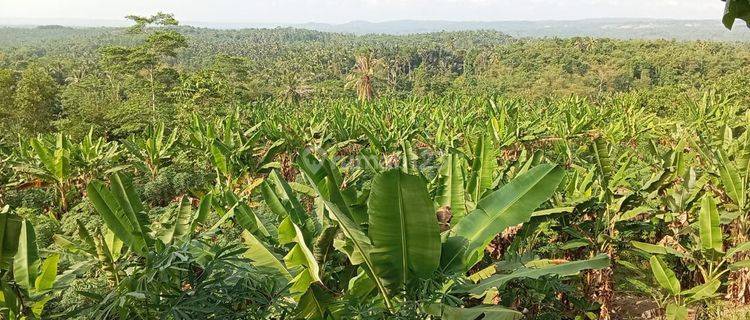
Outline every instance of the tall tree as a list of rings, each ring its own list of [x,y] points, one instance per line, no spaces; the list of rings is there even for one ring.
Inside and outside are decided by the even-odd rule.
[[[8,129],[11,123],[11,112],[13,109],[13,98],[15,91],[16,84],[18,80],[15,72],[9,69],[0,69],[0,130]],[[0,139],[4,134],[5,133],[0,133]]]
[[[17,84],[13,99],[14,107],[11,111],[16,126],[25,131],[33,133],[44,132],[50,131],[53,127],[53,121],[59,114],[59,109],[57,101],[58,86],[52,77],[40,66],[33,64],[27,67],[21,74],[20,79]]]
[[[297,104],[303,99],[312,94],[314,90],[312,86],[308,84],[309,79],[306,75],[306,73],[298,68],[287,68],[282,71],[278,81],[278,93],[282,100],[288,103]]]
[[[145,41],[139,45],[133,47],[113,46],[104,47],[101,51],[103,64],[108,71],[115,74],[122,75],[135,82],[132,87],[145,89],[140,91],[141,95],[145,94],[151,110],[151,122],[156,123],[158,114],[170,114],[166,112],[159,112],[161,104],[166,97],[164,93],[168,91],[169,83],[176,82],[177,72],[168,64],[168,59],[175,58],[179,49],[187,46],[187,41],[185,37],[175,30],[165,28],[179,24],[171,14],[159,13],[150,17],[128,16],[135,24],[127,30],[129,34],[146,35]],[[119,86],[116,78],[113,86]]]
[[[354,88],[357,94],[359,100],[363,102],[371,100],[375,96],[374,83],[377,74],[381,69],[383,65],[381,60],[375,58],[372,53],[365,53],[357,56],[355,66],[352,71],[347,77],[347,82],[346,86],[349,88]]]

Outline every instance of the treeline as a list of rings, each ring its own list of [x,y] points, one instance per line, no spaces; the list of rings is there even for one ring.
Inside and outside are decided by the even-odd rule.
[[[629,41],[587,38],[555,39],[514,39],[498,32],[484,31],[439,33],[403,36],[357,36],[291,29],[215,30],[160,24],[159,19],[135,29],[92,28],[86,29],[63,28],[11,29],[0,37],[0,125],[4,134],[61,131],[81,137],[93,126],[96,133],[111,137],[122,137],[159,121],[170,123],[184,121],[195,113],[206,116],[224,115],[238,107],[243,108],[260,101],[275,101],[290,104],[301,104],[334,99],[354,102],[352,98],[403,98],[500,95],[532,101],[574,95],[602,101],[617,95],[626,95],[662,114],[671,112],[671,105],[708,88],[742,96],[747,87],[745,77],[750,51],[745,43],[654,41],[637,40]]]

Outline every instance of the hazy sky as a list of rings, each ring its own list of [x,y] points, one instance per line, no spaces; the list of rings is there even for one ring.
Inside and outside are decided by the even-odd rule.
[[[244,0],[43,0],[0,0],[0,18],[49,18],[120,19],[128,14],[149,14],[158,11],[174,13],[178,20],[209,22],[331,22],[336,23],[357,20],[379,21],[405,19],[428,20],[542,20],[549,19],[558,20],[611,17],[642,17],[696,19],[720,19],[724,4],[719,0]]]

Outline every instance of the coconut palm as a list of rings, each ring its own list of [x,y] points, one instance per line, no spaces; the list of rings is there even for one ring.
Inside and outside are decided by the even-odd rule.
[[[347,81],[346,88],[354,88],[360,101],[365,102],[371,100],[375,94],[373,81],[377,78],[377,74],[383,66],[383,64],[381,60],[374,57],[371,52],[366,54],[358,55],[355,59],[356,61],[355,66],[352,71],[347,77]]]
[[[279,94],[283,101],[290,103],[297,104],[303,99],[311,94],[314,90],[312,86],[308,84],[310,80],[303,73],[289,70],[284,72],[279,83]]]

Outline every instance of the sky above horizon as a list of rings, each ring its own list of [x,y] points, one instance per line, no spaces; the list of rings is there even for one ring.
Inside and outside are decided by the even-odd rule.
[[[71,0],[0,0],[0,18],[50,19],[85,19],[124,20],[124,16],[130,14],[148,15],[160,11],[174,14],[177,19],[183,21],[226,23],[292,23],[315,22],[340,23],[357,20],[377,21],[406,20],[496,21],[501,20],[562,20],[621,17],[639,18],[720,19],[723,11],[724,2],[717,0],[476,0],[251,0],[247,1],[229,0]]]

